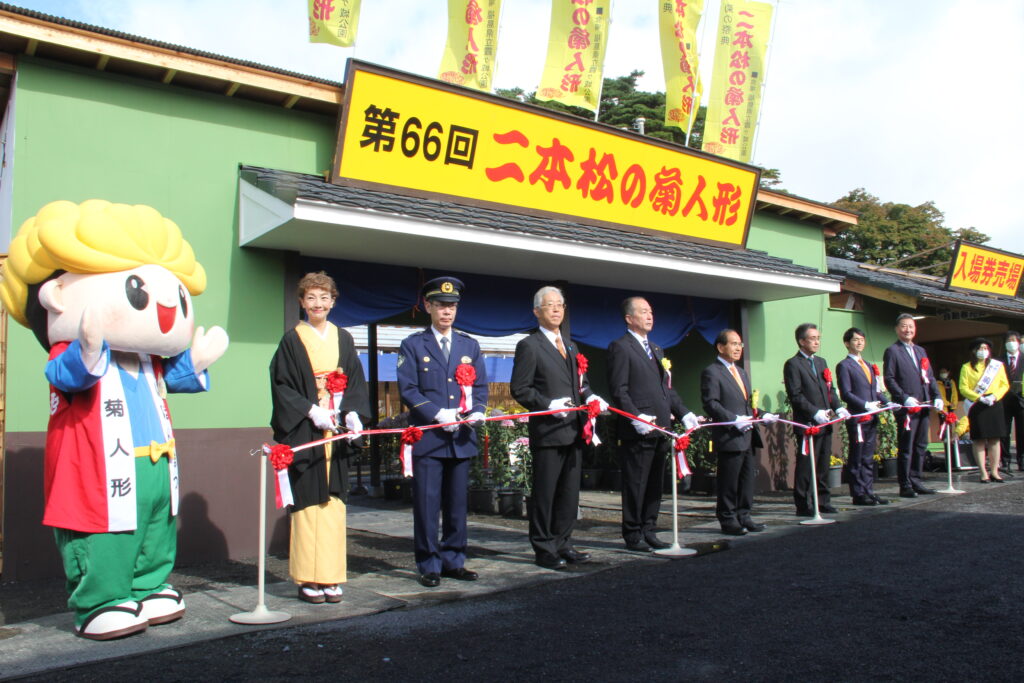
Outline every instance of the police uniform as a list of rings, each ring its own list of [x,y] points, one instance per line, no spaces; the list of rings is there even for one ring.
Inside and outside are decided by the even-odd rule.
[[[471,426],[463,425],[453,432],[438,428],[423,431],[423,437],[413,446],[414,538],[416,563],[424,585],[436,585],[438,575],[474,579],[463,568],[467,543],[467,492],[469,459],[478,454],[476,432]],[[469,409],[458,416],[462,419],[473,413],[485,413],[488,395],[487,373],[478,341],[453,329],[449,330],[450,351],[447,359],[438,340],[440,333],[431,326],[422,331],[413,333],[402,342],[397,367],[397,381],[402,400],[409,410],[409,424],[417,426],[436,424],[439,410],[451,408],[458,411],[462,391],[455,378],[458,365],[469,364],[474,368],[476,377],[472,389]],[[457,278],[445,277],[426,282],[422,294],[424,299],[434,302],[459,302],[464,286]],[[439,539],[439,512],[444,518]]]

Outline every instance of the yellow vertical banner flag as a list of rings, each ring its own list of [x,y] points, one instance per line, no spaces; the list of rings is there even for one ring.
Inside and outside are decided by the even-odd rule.
[[[350,47],[354,45],[356,36],[360,7],[360,0],[308,0],[308,10],[310,42],[317,43],[327,43],[343,47]]]
[[[699,104],[702,89],[700,82],[696,33],[704,8],[704,0],[655,0],[658,4],[660,38],[666,86],[666,102],[665,125],[679,127],[689,136],[695,106]]]
[[[536,95],[539,100],[551,100],[597,112],[602,85],[603,62],[607,43],[610,0],[551,0],[552,11],[547,56],[543,75]]]
[[[487,92],[492,88],[497,47],[501,0],[448,0],[448,36],[439,74],[441,80]]]
[[[773,6],[767,3],[738,0],[723,0],[716,40],[716,50],[703,139],[703,151],[743,162],[750,161],[762,92],[765,58],[770,35]]]

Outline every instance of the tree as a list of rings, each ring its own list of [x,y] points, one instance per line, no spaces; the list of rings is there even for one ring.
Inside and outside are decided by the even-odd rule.
[[[990,237],[972,227],[953,230],[943,225],[944,215],[931,200],[917,206],[891,202],[882,202],[862,188],[857,188],[835,202],[836,206],[858,214],[858,225],[845,230],[827,242],[827,254],[831,256],[880,265],[895,264],[901,269],[934,272],[948,266],[953,254],[952,244],[957,238],[977,243],[987,242]]]

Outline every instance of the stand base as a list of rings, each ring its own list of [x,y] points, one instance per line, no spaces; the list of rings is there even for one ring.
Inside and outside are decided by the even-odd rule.
[[[957,489],[950,487],[946,487],[948,488],[937,490],[937,493],[944,494],[963,494],[967,491]]]
[[[673,544],[671,547],[663,549],[658,549],[653,551],[653,554],[662,557],[679,558],[697,555],[697,551],[693,549],[682,547],[677,544]]]
[[[819,516],[815,516],[814,518],[798,522],[802,525],[822,525],[833,524],[838,520],[832,519],[823,518]]]
[[[258,605],[253,611],[235,614],[230,617],[230,621],[241,624],[270,624],[283,622],[291,619],[291,615],[285,612],[268,610],[262,605]]]

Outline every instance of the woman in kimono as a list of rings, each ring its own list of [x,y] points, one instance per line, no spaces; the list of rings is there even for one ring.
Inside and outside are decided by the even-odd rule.
[[[295,447],[328,436],[340,431],[363,431],[362,420],[369,418],[367,386],[351,334],[326,320],[339,294],[332,278],[321,272],[307,274],[299,281],[297,294],[306,318],[284,334],[270,365],[273,412],[271,420],[275,441]],[[289,573],[298,586],[298,599],[315,604],[340,602],[342,598],[341,584],[346,582],[346,501],[349,484],[347,459],[358,450],[361,440],[342,439],[297,452],[288,471],[294,502],[290,508],[291,528]]]

